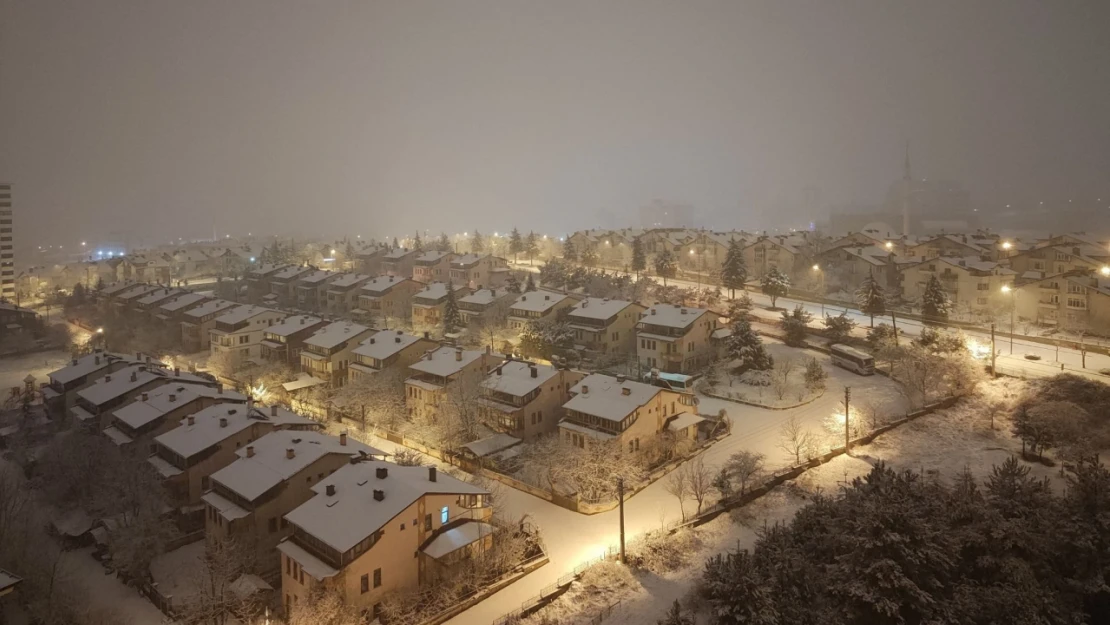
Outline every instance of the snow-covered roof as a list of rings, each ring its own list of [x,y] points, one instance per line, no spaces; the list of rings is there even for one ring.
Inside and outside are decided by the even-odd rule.
[[[138,283],[131,281],[124,281],[108,285],[105,285],[100,291],[101,296],[113,296],[138,285]]]
[[[647,324],[681,329],[687,327],[709,311],[705,309],[682,307],[660,303],[641,313],[640,321]]]
[[[291,381],[283,383],[282,385],[285,390],[290,392],[325,384],[325,381],[314,377],[306,373],[298,373],[295,379]]]
[[[0,595],[13,588],[22,582],[23,579],[5,570],[0,569]]]
[[[542,385],[559,373],[553,366],[528,363],[514,360],[505,362],[497,367],[481,382],[481,386],[488,389],[518,397],[523,397]],[[536,371],[536,376],[532,377],[532,370]]]
[[[78,396],[95,405],[99,406],[113,399],[160,379],[164,378],[148,369],[143,365],[136,364],[119,370],[102,378],[92,385],[78,391]]]
[[[401,330],[387,330],[379,331],[363,341],[360,346],[354,349],[353,353],[366,357],[381,360],[385,360],[397,353],[422,340],[420,337],[405,333]]]
[[[474,350],[466,350],[448,346],[444,346],[426,354],[424,358],[410,365],[411,370],[441,377],[448,377],[457,373],[484,355],[484,351]]]
[[[206,300],[209,297],[200,293],[191,292],[180,295],[171,301],[161,305],[159,309],[165,312],[175,312],[187,306]]]
[[[234,325],[250,319],[261,314],[278,312],[276,310],[264,307],[251,305],[242,305],[216,318],[216,321],[223,324]]]
[[[280,426],[306,426],[315,425],[314,421],[281,407],[253,408],[238,405],[218,404],[209,407],[181,420],[181,424],[176,428],[159,436],[155,440],[160,444],[183,457],[188,458],[259,422],[268,422]],[[193,424],[189,425],[189,419],[193,419]]]
[[[138,429],[172,411],[201,398],[212,398],[221,399],[225,402],[246,403],[247,396],[232,390],[224,390],[194,383],[169,383],[145,393],[146,399],[141,398],[113,412],[115,418],[134,429]]]
[[[253,501],[274,487],[291,478],[310,465],[329,454],[340,454],[353,457],[366,456],[385,456],[384,452],[347,437],[343,438],[312,431],[279,430],[266,434],[236,452],[239,457],[236,461],[211,475],[212,479],[249,501]],[[293,450],[293,456],[289,457],[288,450]]]
[[[287,280],[295,278],[302,274],[304,274],[312,271],[311,267],[297,266],[289,266],[274,273],[270,278],[277,280]]]
[[[89,375],[106,368],[111,364],[122,361],[128,363],[141,364],[141,360],[132,358],[127,355],[100,351],[98,350],[75,359],[75,364],[72,360],[69,365],[49,373],[48,377],[53,381],[61,384],[65,384],[82,377]]]
[[[114,426],[109,426],[103,430],[103,434],[117,446],[121,446],[129,443],[133,441],[133,439]]]
[[[121,292],[116,295],[116,299],[120,301],[131,301],[146,295],[154,291],[162,290],[162,287],[152,285],[142,284]]]
[[[625,380],[622,384],[614,377],[596,373],[588,376],[573,387],[570,392],[575,395],[563,407],[567,409],[609,420],[619,422],[647,403],[662,390],[658,387],[634,381]]]
[[[433,264],[452,254],[453,252],[433,250],[431,251],[427,251],[416,259],[416,263],[429,264]]]
[[[504,450],[520,443],[521,439],[512,436],[504,433],[498,433],[463,445],[463,448],[468,450],[477,457],[484,457]]]
[[[291,266],[286,264],[275,264],[265,263],[267,264],[262,264],[249,271],[249,276],[256,277],[264,277]]]
[[[305,340],[305,344],[328,349],[333,348],[344,341],[352,339],[371,328],[347,321],[340,321],[331,323],[318,330]]]
[[[612,440],[616,435],[583,426],[562,419],[559,424],[559,428],[573,431],[598,440]]]
[[[375,460],[345,466],[311,487],[316,496],[284,516],[286,519],[307,533],[342,553],[347,551],[379,529],[411,505],[427,494],[487,495],[487,491],[440,472],[436,472],[436,481],[430,481],[432,468],[420,466],[402,466]],[[387,474],[383,479],[376,476],[379,468],[386,468]],[[384,494],[380,502],[372,494],[376,489]],[[328,486],[335,486],[335,494],[330,496],[326,494]]]
[[[569,297],[568,295],[541,290],[521,294],[510,308],[510,312],[516,311],[525,312],[544,312],[550,309]]]
[[[464,523],[438,535],[427,545],[423,548],[423,552],[428,556],[435,559],[441,558],[493,534],[496,529],[490,524],[479,521],[470,521]]]
[[[676,416],[667,422],[666,428],[672,431],[679,431],[687,428],[690,426],[695,425],[705,420],[705,419],[692,412],[684,412]]]
[[[451,267],[456,268],[465,268],[473,265],[489,255],[487,254],[477,254],[471,253],[456,257],[451,262]]]
[[[605,298],[598,298],[590,297],[580,302],[570,310],[570,316],[574,317],[605,320],[619,313],[634,303],[628,301]]]
[[[306,573],[315,579],[322,580],[333,577],[340,572],[314,556],[287,538],[278,544],[277,549],[291,559],[297,562]]]
[[[446,296],[447,292],[447,283],[439,282],[431,282],[424,289],[417,293],[414,297],[418,299],[434,300],[438,300]],[[456,292],[467,288],[463,285],[453,285]]]
[[[239,305],[234,302],[220,299],[210,301],[206,302],[184,313],[185,316],[199,319],[205,317],[206,315],[226,310]]]
[[[174,288],[162,288],[164,289],[159,289],[140,298],[137,303],[141,305],[150,305],[174,296],[185,293],[187,292],[182,289]]]
[[[265,329],[266,334],[278,336],[287,336],[315,325],[321,322],[321,318],[308,315],[297,315],[286,318],[281,322]]]
[[[201,500],[210,505],[222,516],[228,521],[232,521],[249,516],[249,512],[237,504],[213,491],[209,491],[202,496]]]
[[[402,247],[398,247],[387,252],[383,257],[386,260],[396,260],[401,259],[411,254],[418,253],[417,250]]]
[[[383,275],[376,277],[362,285],[360,290],[362,294],[377,295],[384,294],[397,285],[410,280],[404,277],[388,276]]]
[[[333,281],[329,284],[329,288],[346,288],[357,285],[372,278],[369,274],[350,273],[346,273]]]
[[[299,278],[299,282],[306,285],[316,285],[324,281],[333,276],[338,275],[334,272],[323,270],[316,270]]]
[[[487,306],[507,296],[509,291],[502,289],[494,289],[484,288],[477,290],[466,296],[459,298],[459,303],[475,304],[481,306]]]

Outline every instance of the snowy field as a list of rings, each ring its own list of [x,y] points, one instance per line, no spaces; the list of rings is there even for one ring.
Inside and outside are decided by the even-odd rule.
[[[8,389],[15,386],[22,386],[24,378],[30,373],[36,378],[36,385],[47,382],[47,374],[66,365],[70,358],[69,353],[62,350],[52,350],[12,357],[0,358],[0,390],[6,398]]]

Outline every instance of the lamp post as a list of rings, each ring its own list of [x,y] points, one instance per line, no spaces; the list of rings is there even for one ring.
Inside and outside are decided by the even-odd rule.
[[[1016,305],[1016,291],[1008,284],[1004,284],[1001,289],[1002,292],[1010,295],[1011,302],[1010,321],[1010,355],[1013,355],[1014,317]]]
[[[819,286],[821,281],[823,281],[824,275],[821,271],[821,268],[819,264],[815,264],[812,266],[812,270],[815,275],[815,285]],[[821,298],[821,315],[823,319],[825,317],[825,313],[823,297],[824,294],[819,291],[818,290],[818,294]]]

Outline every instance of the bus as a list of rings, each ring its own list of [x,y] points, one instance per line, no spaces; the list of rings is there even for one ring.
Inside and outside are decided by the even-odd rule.
[[[860,350],[841,344],[834,344],[829,346],[831,357],[834,364],[854,372],[860,375],[872,375],[874,372],[874,358],[869,354]]]

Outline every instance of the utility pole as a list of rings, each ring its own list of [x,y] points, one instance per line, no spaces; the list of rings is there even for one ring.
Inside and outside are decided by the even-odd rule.
[[[625,541],[624,504],[624,483],[623,478],[618,477],[617,487],[618,485],[619,512],[620,534],[620,560],[622,564],[626,564]]]
[[[850,448],[850,430],[849,426],[850,420],[850,414],[849,410],[850,406],[851,390],[851,386],[845,386],[845,393],[844,401],[845,411],[845,453],[848,453]]]
[[[995,325],[993,321],[990,326],[991,338],[991,373],[992,377],[996,377],[996,361],[997,353],[996,348]]]
[[[893,327],[894,339],[896,347],[899,345],[898,340],[898,331],[896,319],[896,313],[892,308],[890,312],[891,313],[892,323]]]

